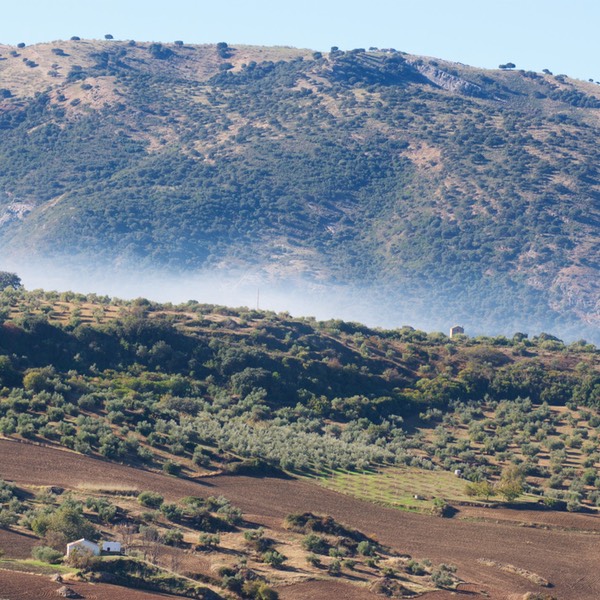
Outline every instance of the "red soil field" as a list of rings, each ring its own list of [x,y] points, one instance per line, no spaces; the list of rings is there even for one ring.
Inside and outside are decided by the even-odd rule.
[[[539,510],[508,509],[501,507],[495,508],[469,507],[460,507],[459,517],[463,519],[479,519],[503,523],[508,525],[517,523],[527,526],[586,531],[600,534],[600,515],[596,513],[572,513],[559,511]]]
[[[21,533],[8,530],[0,529],[0,548],[11,558],[22,559],[31,558],[31,551],[34,546],[39,545],[39,539],[33,535],[29,536]]]
[[[382,596],[371,592],[366,588],[362,588],[339,581],[309,581],[277,589],[281,600],[316,600],[337,598],[345,600],[381,600]],[[419,597],[422,600],[466,600],[473,597],[476,593],[471,586],[461,586],[458,591],[442,591],[425,594]],[[489,596],[487,600],[494,600],[494,596]]]
[[[45,576],[3,571],[0,570],[0,599],[5,600],[44,600],[49,599],[58,600],[57,590],[64,585],[72,589],[87,600],[164,600],[173,599],[173,596],[142,591],[105,584],[89,584],[77,582],[56,583],[51,581],[49,577]]]
[[[145,490],[156,490],[172,500],[188,495],[224,495],[243,510],[249,520],[272,525],[292,512],[310,511],[329,515],[374,537],[380,542],[416,558],[456,564],[460,578],[471,584],[468,589],[488,593],[488,598],[518,600],[528,591],[546,591],[522,576],[480,564],[477,559],[483,558],[518,567],[537,574],[551,582],[554,587],[548,591],[562,600],[596,600],[600,599],[599,536],[588,531],[597,528],[597,518],[584,515],[565,515],[565,521],[575,528],[570,530],[522,527],[507,521],[495,522],[495,515],[511,513],[511,520],[520,521],[519,511],[489,512],[489,521],[483,522],[458,519],[444,519],[403,512],[370,504],[298,480],[222,476],[196,481],[173,478],[51,448],[0,440],[0,477],[20,484],[74,486],[81,485],[130,486]],[[431,595],[431,599],[444,600],[445,591]],[[474,597],[472,592],[466,591],[453,597]]]

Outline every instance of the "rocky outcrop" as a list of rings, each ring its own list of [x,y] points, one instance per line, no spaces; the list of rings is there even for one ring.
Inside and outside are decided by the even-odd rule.
[[[83,598],[83,597],[71,588],[67,587],[68,586],[63,586],[56,591],[57,595],[61,597],[68,598],[76,599]]]
[[[16,220],[23,220],[24,217],[35,208],[35,204],[31,202],[16,200],[11,200],[4,207],[0,207],[0,226]]]
[[[433,84],[439,87],[449,91],[471,96],[482,97],[486,95],[484,91],[480,86],[433,66],[433,65],[416,62],[412,64],[413,68]]]

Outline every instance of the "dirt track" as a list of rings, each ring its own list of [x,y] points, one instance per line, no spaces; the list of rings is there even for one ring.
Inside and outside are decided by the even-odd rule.
[[[484,558],[511,565],[536,573],[554,584],[551,593],[562,600],[597,600],[600,596],[600,575],[598,569],[600,536],[591,533],[515,526],[508,522],[485,522],[442,519],[401,512],[368,504],[300,481],[280,479],[260,479],[245,477],[220,477],[194,482],[141,471],[59,450],[0,440],[0,477],[24,484],[74,486],[85,484],[118,484],[159,491],[172,500],[187,495],[224,495],[243,510],[252,521],[273,523],[290,513],[309,510],[331,515],[340,521],[355,527],[400,551],[409,553],[418,559],[429,558],[434,562],[451,562],[458,566],[461,578],[473,584],[475,590],[485,590],[490,594],[487,598],[514,600],[529,591],[544,591],[523,577],[478,564],[477,559]],[[584,531],[597,528],[597,518],[580,515],[569,515],[569,522]],[[288,595],[283,598],[324,597],[328,596]],[[434,594],[430,598],[442,600],[444,594]],[[490,511],[490,519],[502,514]]]

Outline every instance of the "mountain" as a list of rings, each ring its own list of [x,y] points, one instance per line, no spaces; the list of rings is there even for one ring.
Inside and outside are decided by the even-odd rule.
[[[600,277],[598,140],[600,91],[596,84],[557,75],[505,68],[489,71],[386,49],[337,50],[324,55],[307,50],[235,46],[72,40],[18,48],[0,45],[0,253],[13,266],[39,260],[65,268],[75,264],[102,270],[163,268],[175,272],[254,272],[264,280],[345,286],[358,298],[368,295],[380,314],[399,325],[419,316],[438,328],[461,321],[471,331],[550,330],[568,338],[600,339]]]

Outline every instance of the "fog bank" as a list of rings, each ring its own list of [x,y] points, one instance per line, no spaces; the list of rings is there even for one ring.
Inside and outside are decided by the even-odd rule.
[[[275,279],[260,268],[229,272],[219,271],[175,272],[164,269],[144,270],[135,268],[97,267],[67,263],[57,267],[54,262],[0,265],[0,269],[17,272],[27,289],[42,289],[104,295],[125,299],[144,298],[157,302],[179,304],[193,299],[200,303],[286,312],[294,316],[312,316],[319,320],[336,319],[359,322],[371,327],[394,329],[407,325],[427,331],[440,331],[447,333],[452,325],[461,324],[469,336],[483,335],[512,337],[517,330],[533,336],[545,331],[559,337],[568,343],[583,338],[600,346],[600,331],[577,322],[541,321],[520,314],[483,317],[477,315],[478,299],[474,297],[471,306],[455,305],[438,289],[369,284],[357,285],[342,285],[296,277],[285,280]],[[489,311],[489,298],[478,301],[486,304],[485,309]]]

